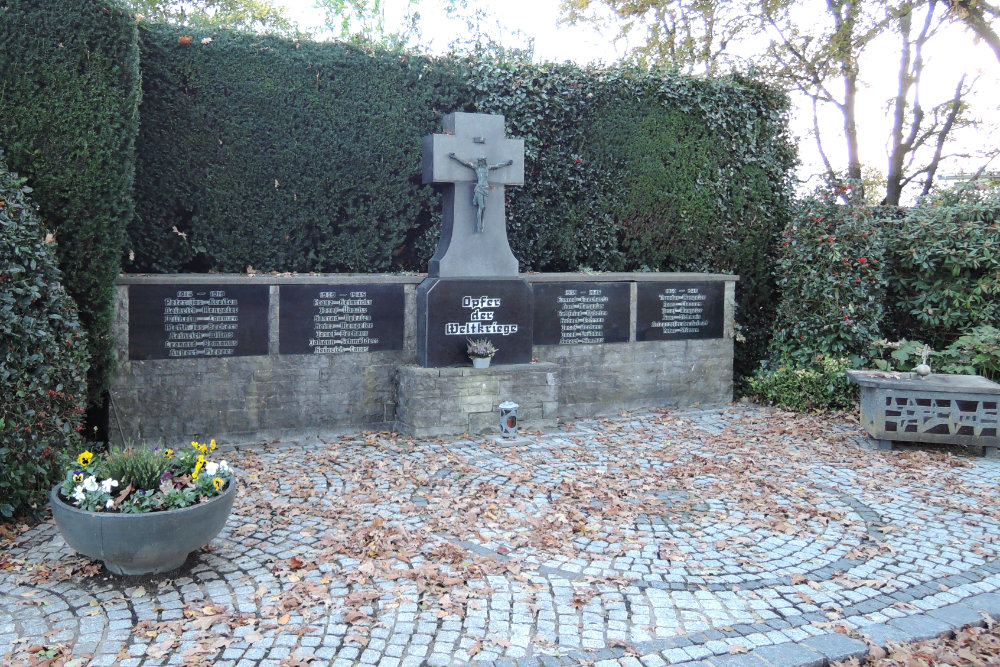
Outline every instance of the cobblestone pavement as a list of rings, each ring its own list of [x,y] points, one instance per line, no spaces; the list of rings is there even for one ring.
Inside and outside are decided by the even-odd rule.
[[[214,664],[218,666],[305,664],[404,666],[480,663],[502,666],[582,664],[654,667],[658,665],[779,666],[817,665],[867,651],[867,644],[930,637],[982,619],[981,612],[1000,615],[1000,564],[993,550],[1000,533],[997,480],[1000,461],[919,449],[887,452],[864,449],[857,425],[845,419],[805,418],[748,406],[671,411],[580,421],[505,443],[479,437],[416,441],[385,432],[229,445],[225,455],[241,476],[240,498],[223,533],[173,574],[147,578],[117,578],[67,549],[51,522],[36,525],[0,551],[0,663],[18,664],[33,656],[57,654],[91,665]]]

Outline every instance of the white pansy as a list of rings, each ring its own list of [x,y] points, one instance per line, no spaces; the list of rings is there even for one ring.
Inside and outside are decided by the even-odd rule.
[[[77,485],[74,489],[72,496],[76,501],[78,503],[83,501],[86,497],[86,493],[82,485]]]
[[[106,509],[113,509],[114,507],[114,501],[110,499],[106,501],[106,506],[105,504]]]
[[[83,488],[88,492],[96,492],[99,487],[95,476],[89,476],[84,480],[83,484]]]
[[[101,484],[101,488],[104,493],[110,494],[113,487],[117,487],[120,483],[116,480],[112,479],[106,479]]]
[[[224,473],[226,473],[230,472],[230,468],[228,464],[225,460],[223,460],[219,462],[219,470]]]
[[[215,476],[217,472],[220,468],[220,464],[213,462],[208,462],[205,466],[205,471],[207,475],[211,476]]]

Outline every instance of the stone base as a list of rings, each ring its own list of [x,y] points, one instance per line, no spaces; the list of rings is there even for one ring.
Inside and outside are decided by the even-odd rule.
[[[479,369],[470,367],[424,368],[410,365],[400,366],[397,375],[397,430],[401,433],[418,437],[432,437],[464,433],[475,434],[499,431],[499,404],[510,400],[519,404],[519,424],[529,428],[551,427],[555,425],[559,407],[558,364],[542,362],[529,364],[515,364]]]

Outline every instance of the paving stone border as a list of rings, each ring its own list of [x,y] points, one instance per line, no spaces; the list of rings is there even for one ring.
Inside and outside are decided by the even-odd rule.
[[[618,486],[627,521],[620,526],[624,541],[599,529],[570,533],[574,544],[548,547],[519,543],[509,526],[559,507],[563,486],[635,469],[654,475],[691,460],[705,466],[696,478],[711,481],[728,456],[713,438],[760,439],[755,424],[790,418],[751,405],[584,420],[542,432],[524,432],[515,446],[478,437],[386,444],[378,433],[342,438],[311,435],[279,443],[226,445],[234,463],[255,461],[270,484],[244,497],[220,538],[169,577],[149,579],[87,574],[50,523],[39,524],[0,551],[0,557],[18,565],[0,572],[0,665],[28,643],[68,646],[91,665],[172,665],[196,655],[222,667],[276,666],[297,653],[313,655],[315,665],[407,667],[479,664],[507,667],[590,664],[599,666],[806,667],[868,653],[868,647],[945,635],[1000,614],[1000,563],[982,535],[1000,535],[1000,517],[958,492],[947,502],[948,485],[961,482],[996,494],[1000,461],[972,457],[920,483],[904,481],[885,494],[870,482],[906,453],[866,451],[856,444],[857,426],[837,422],[822,434],[823,456],[806,455],[820,445],[799,432],[769,433],[761,456],[784,452],[798,465],[785,488],[771,489],[770,502],[793,511],[805,498],[829,514],[825,524],[803,518],[794,531],[775,530],[726,493],[699,497],[691,490]],[[409,579],[372,579],[364,609],[375,621],[363,643],[356,640],[344,600],[364,587],[345,575],[359,568],[359,560],[335,551],[297,575],[286,568],[290,558],[308,560],[320,551],[320,535],[346,510],[334,501],[358,486],[359,460],[370,462],[362,478],[371,496],[358,500],[360,516],[380,516],[414,534],[431,526],[421,550],[462,554],[521,569],[484,575],[469,582],[470,597],[463,614],[446,614]],[[456,502],[482,494],[523,505],[507,527],[443,528],[431,522],[443,506],[438,487],[464,493]],[[419,553],[398,566],[406,572],[431,562]],[[649,514],[649,506],[681,508],[669,520]],[[299,460],[297,476],[282,474],[283,461]],[[274,607],[292,598],[299,601],[281,618]],[[201,653],[213,637],[228,638],[209,653]],[[654,456],[671,448],[679,454],[676,462]],[[161,656],[156,649],[173,634],[177,639]],[[842,464],[863,456],[863,468]],[[674,561],[658,550],[671,544]],[[224,611],[203,616],[202,607]],[[268,525],[261,513],[276,515]]]

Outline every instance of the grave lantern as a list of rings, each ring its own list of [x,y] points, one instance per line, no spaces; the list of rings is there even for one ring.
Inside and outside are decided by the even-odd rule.
[[[503,437],[514,437],[516,433],[519,405],[516,403],[507,401],[499,404],[500,430]]]

